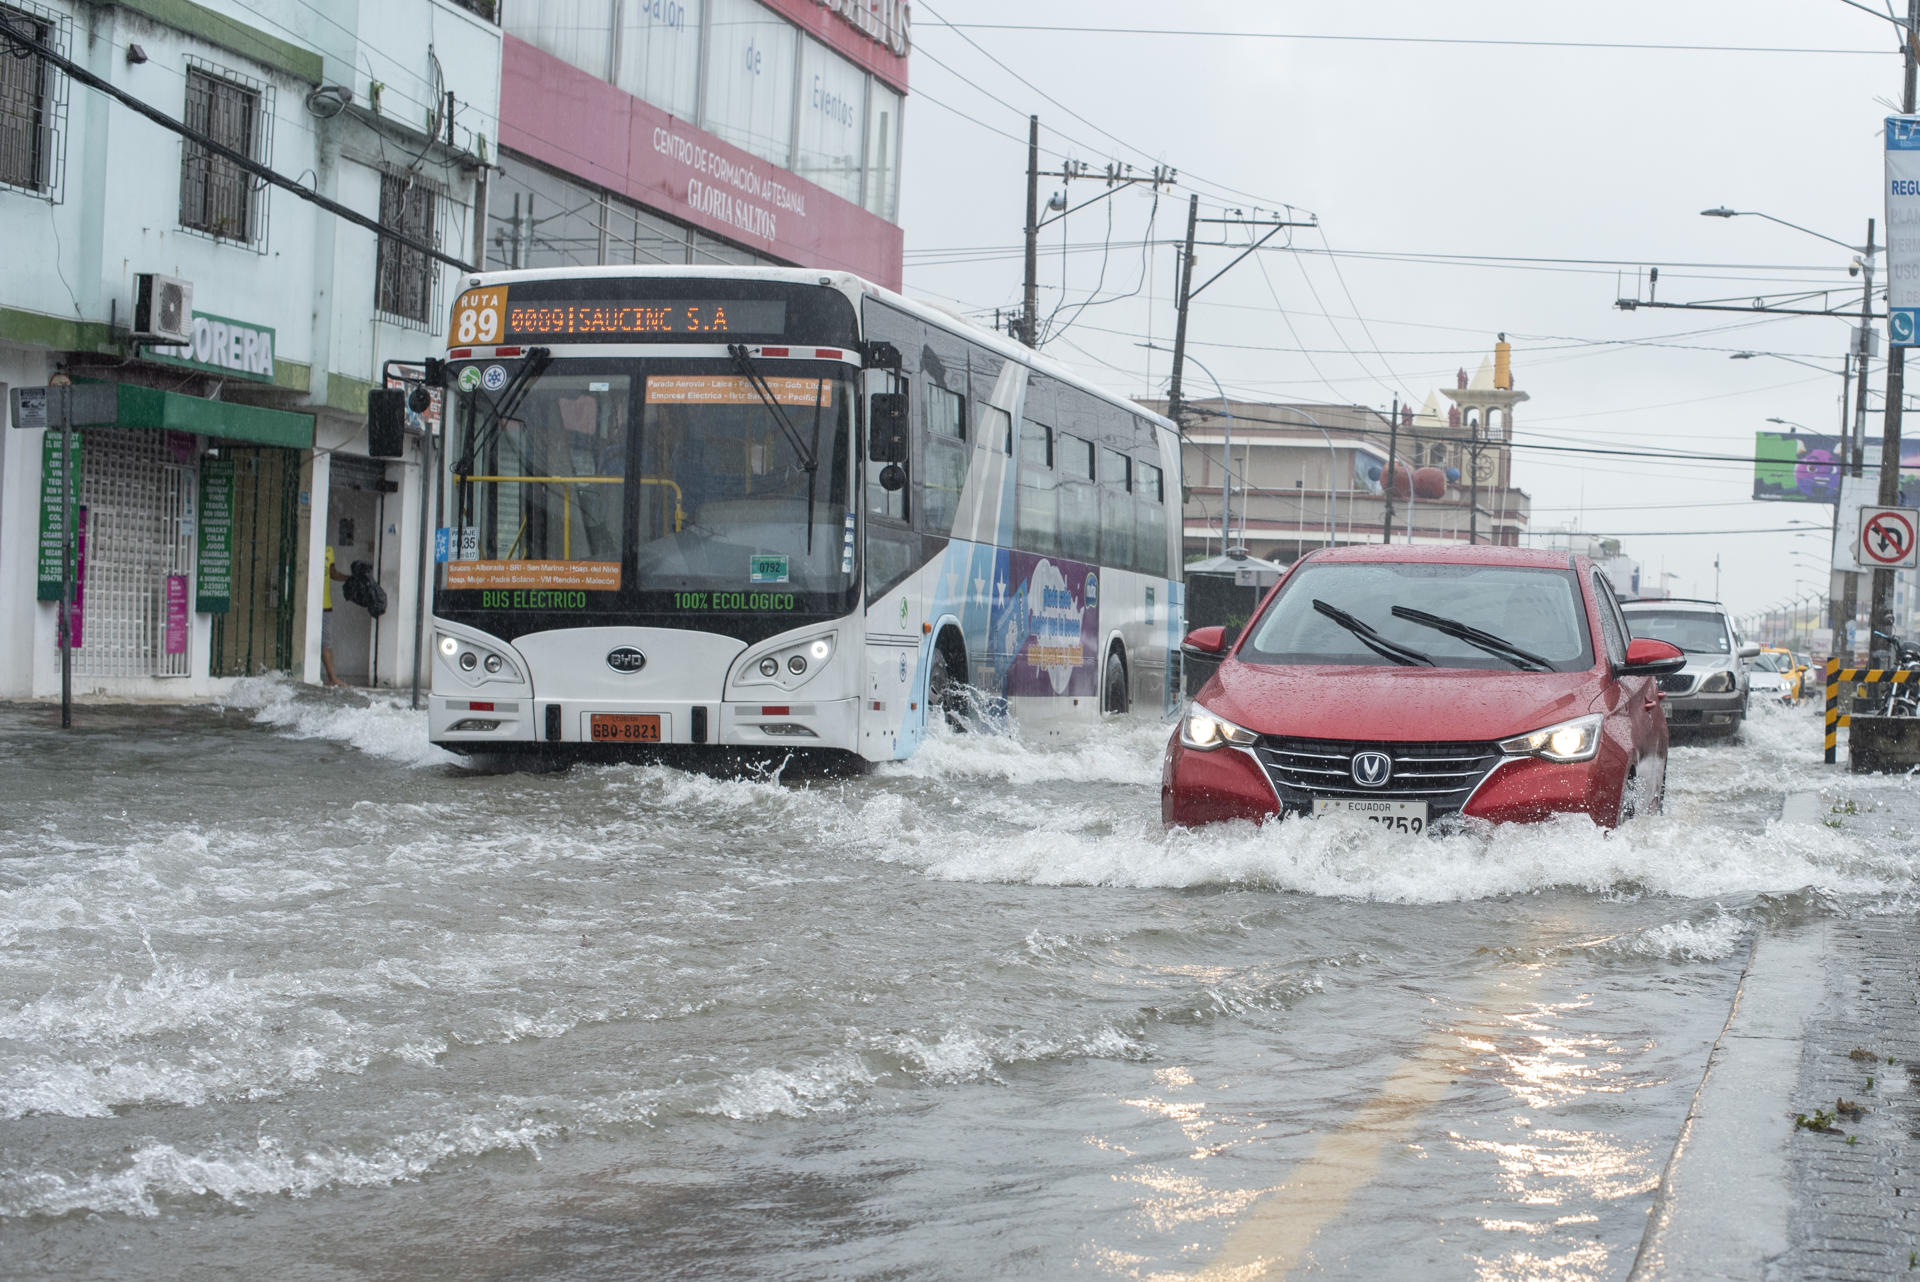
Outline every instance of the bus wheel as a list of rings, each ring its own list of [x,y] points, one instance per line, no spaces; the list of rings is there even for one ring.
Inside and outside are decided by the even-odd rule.
[[[951,730],[962,731],[966,730],[965,715],[964,675],[967,671],[963,644],[950,629],[941,634],[933,649],[930,659],[927,703],[930,721],[937,713]]]
[[[1120,650],[1116,647],[1108,652],[1103,678],[1101,708],[1104,715],[1123,715],[1129,710],[1130,702],[1126,665]]]

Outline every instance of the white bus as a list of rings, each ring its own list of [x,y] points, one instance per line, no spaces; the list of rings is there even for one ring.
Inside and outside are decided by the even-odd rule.
[[[911,755],[934,717],[959,717],[968,686],[1039,734],[1135,709],[1168,716],[1175,707],[1182,626],[1180,449],[1169,421],[1090,386],[1028,349],[852,276],[797,269],[661,267],[499,272],[471,276],[453,311],[448,362],[429,710],[431,740],[459,753],[620,748],[826,750],[881,762]]]

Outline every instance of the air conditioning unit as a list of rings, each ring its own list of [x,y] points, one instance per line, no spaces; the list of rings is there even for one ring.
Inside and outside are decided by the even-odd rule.
[[[192,340],[192,282],[154,273],[137,273],[133,321],[133,336],[138,340],[177,345]]]

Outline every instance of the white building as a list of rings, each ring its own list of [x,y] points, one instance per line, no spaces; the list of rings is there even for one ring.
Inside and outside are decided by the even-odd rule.
[[[370,458],[364,412],[385,363],[439,352],[456,268],[260,179],[205,144],[215,141],[323,197],[461,261],[478,261],[489,157],[497,155],[501,39],[490,0],[366,0],[100,4],[53,0],[0,0],[0,23],[77,65],[71,72],[38,56],[0,58],[0,242],[9,247],[0,281],[0,387],[40,387],[63,378],[114,385],[115,422],[77,431],[85,538],[74,690],[114,697],[207,697],[235,677],[278,670],[318,679],[325,555],[331,545],[341,568],[368,561],[390,604],[377,623],[334,589],[337,672],[350,681],[404,684],[412,678],[423,521],[417,435],[398,458]],[[51,697],[61,688],[58,643],[58,433],[9,426],[0,442],[0,697]],[[172,325],[189,339],[176,346],[134,330],[141,279],[151,278],[156,306],[139,318],[150,336]],[[88,74],[190,129],[186,138],[85,82]],[[167,281],[191,286],[186,312],[168,312],[182,297]]]

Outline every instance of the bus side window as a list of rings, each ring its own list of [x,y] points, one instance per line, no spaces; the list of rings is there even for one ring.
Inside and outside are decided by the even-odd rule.
[[[1168,565],[1168,536],[1163,474],[1161,467],[1137,460],[1135,488],[1137,525],[1136,569],[1140,572],[1158,577],[1166,577]]]
[[[967,399],[936,384],[927,384],[924,397],[925,419],[924,462],[915,482],[921,491],[920,514],[928,532],[944,535],[951,532],[967,476],[972,451],[967,442]]]
[[[1011,417],[1007,411],[991,405],[980,404],[979,445],[984,448],[995,448],[1010,458],[1013,453],[1013,429]]]
[[[1134,531],[1136,522],[1133,496],[1133,460],[1125,454],[1103,447],[1100,451],[1100,500],[1102,509],[1100,559],[1107,566],[1125,569],[1134,569]]]
[[[1022,550],[1047,555],[1057,555],[1059,551],[1057,534],[1059,521],[1056,498],[1057,481],[1054,472],[1054,432],[1049,426],[1022,417],[1020,428],[1014,542]]]
[[[1095,482],[1095,447],[1090,441],[1062,432],[1056,436],[1056,454],[1059,476],[1057,495],[1059,516],[1058,547],[1063,556],[1083,562],[1096,562],[1099,555],[1099,495]]]

